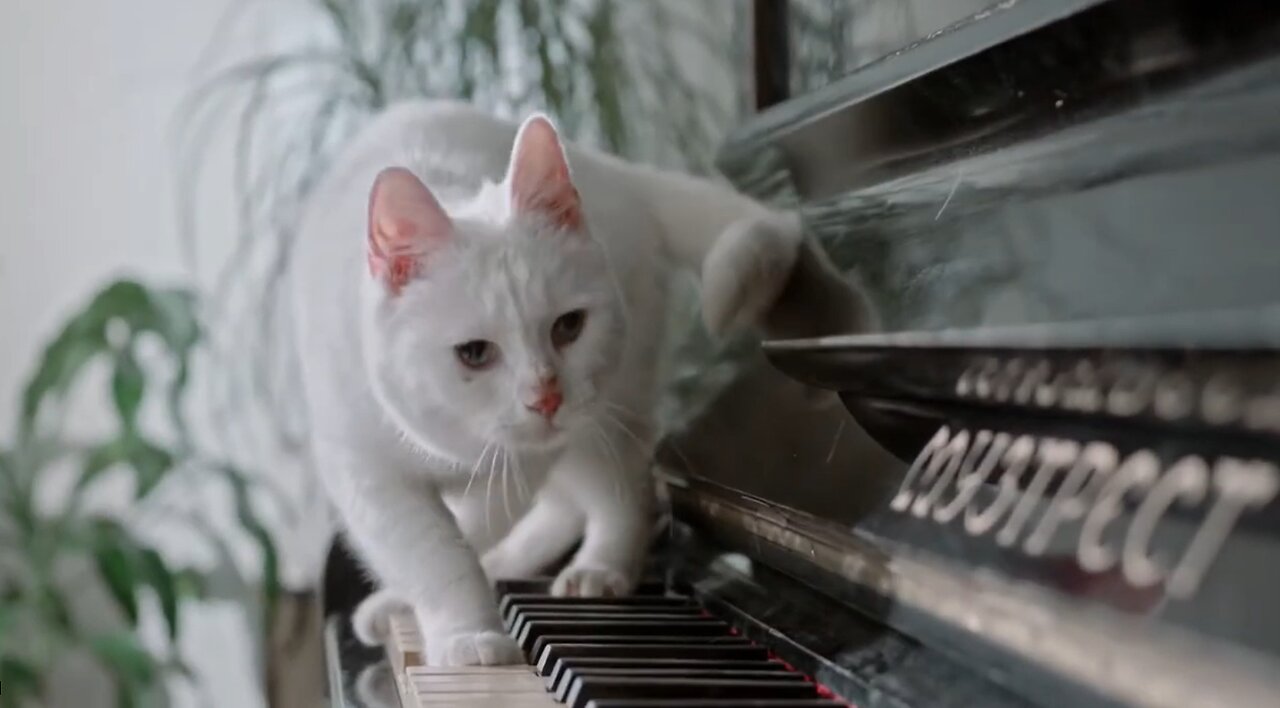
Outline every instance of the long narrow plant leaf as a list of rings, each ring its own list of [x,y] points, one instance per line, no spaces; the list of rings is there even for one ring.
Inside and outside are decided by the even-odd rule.
[[[158,676],[157,661],[140,644],[133,634],[125,632],[94,636],[89,641],[89,647],[100,663],[110,671],[116,682],[117,694],[117,708],[124,708],[138,705],[141,697],[147,690],[153,687]]]
[[[145,390],[146,378],[134,355],[131,344],[117,352],[111,385],[112,396],[121,424],[126,432],[132,432],[136,429],[138,412]]]
[[[33,701],[39,698],[41,683],[39,670],[31,664],[15,657],[0,657],[0,708],[27,706]]]
[[[177,579],[158,552],[152,549],[144,548],[139,553],[138,562],[143,582],[149,585],[155,593],[160,605],[165,621],[170,641],[176,641],[179,634],[179,595]]]
[[[94,525],[92,530],[93,558],[100,577],[119,608],[132,626],[136,626],[138,618],[138,602],[136,589],[140,581],[139,571],[134,558],[134,552],[125,533],[116,524],[105,522]]]

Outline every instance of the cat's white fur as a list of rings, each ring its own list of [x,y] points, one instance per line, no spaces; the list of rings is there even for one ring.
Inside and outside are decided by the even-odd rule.
[[[597,152],[566,145],[567,161],[581,200],[586,238],[512,206],[512,151],[518,127],[461,103],[425,101],[392,108],[375,120],[340,158],[309,202],[293,262],[298,331],[314,456],[325,486],[356,549],[385,588],[357,612],[357,631],[369,643],[385,639],[385,614],[403,604],[413,608],[427,639],[426,658],[431,665],[496,664],[519,661],[519,652],[500,626],[489,579],[534,574],[582,538],[582,546],[552,586],[555,592],[588,595],[627,592],[634,586],[649,538],[653,496],[647,467],[655,435],[653,409],[670,277],[680,267],[704,274],[704,315],[713,331],[759,319],[782,290],[803,246],[798,222],[712,181],[632,165]],[[448,234],[420,255],[420,267],[401,289],[372,274],[367,251],[371,190],[381,170],[403,165],[425,184],[448,216]],[[555,374],[564,393],[554,430],[527,406],[536,380]],[[453,346],[472,339],[493,340],[502,354],[496,365],[478,372],[459,365]],[[547,332],[557,316],[576,307],[588,311],[581,337],[560,351],[548,344]],[[546,161],[548,152],[534,150],[531,161]]]

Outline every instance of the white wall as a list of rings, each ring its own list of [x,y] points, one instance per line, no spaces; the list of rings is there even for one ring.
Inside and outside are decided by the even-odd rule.
[[[0,429],[10,430],[17,390],[43,340],[50,336],[66,314],[107,278],[123,272],[170,280],[184,275],[175,225],[175,195],[168,135],[176,106],[192,85],[197,58],[232,0],[115,0],[6,0],[0,4],[0,154],[0,328]]]
[[[107,279],[124,273],[160,282],[179,282],[187,278],[176,229],[175,156],[171,134],[176,107],[211,67],[260,50],[268,40],[247,23],[208,46],[227,11],[244,0],[1,0],[0,9],[0,245],[0,440],[8,439],[14,425],[18,392],[42,346],[70,313]],[[246,626],[235,607],[205,609],[186,617],[186,644],[205,684],[216,689],[214,704],[250,708],[262,704],[249,655],[250,644]],[[210,173],[200,192],[204,234],[233,233],[227,157],[229,146],[214,145]],[[92,705],[111,691],[89,689],[84,677],[71,677],[58,693],[81,705]],[[109,421],[105,407],[91,405],[77,408],[70,422],[75,429],[98,429]],[[216,262],[220,244],[205,239],[203,257]]]

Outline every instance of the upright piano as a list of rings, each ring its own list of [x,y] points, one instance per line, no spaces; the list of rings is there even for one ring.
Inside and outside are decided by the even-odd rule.
[[[729,345],[708,355],[678,382],[681,400],[654,463],[669,507],[667,530],[653,552],[650,578],[635,598],[597,603],[553,601],[538,580],[503,584],[505,614],[531,665],[483,675],[414,669],[412,626],[390,652],[361,648],[350,635],[349,614],[367,588],[341,543],[334,546],[325,581],[326,647],[332,705],[763,706],[1280,706],[1280,3],[1249,0],[1005,0],[922,31],[875,58],[816,63],[796,22],[830,23],[838,46],[859,16],[836,3],[756,1],[754,42],[759,111],[726,141],[718,166],[741,190],[799,211],[832,258],[871,294],[883,325],[878,332]]]

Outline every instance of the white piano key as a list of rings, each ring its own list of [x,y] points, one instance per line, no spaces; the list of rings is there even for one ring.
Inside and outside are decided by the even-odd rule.
[[[408,685],[420,693],[491,692],[545,692],[544,683],[530,674],[520,675],[502,672],[493,674],[477,674],[446,676],[407,676]]]
[[[557,705],[552,697],[546,693],[543,683],[527,666],[503,666],[499,667],[415,667],[408,670],[405,676],[405,693],[411,696],[417,708],[438,708],[444,706],[463,706],[467,708],[507,707],[516,708],[548,708]]]
[[[460,706],[464,708],[550,708],[560,705],[547,695],[522,697],[518,697],[507,694],[441,694],[437,695],[414,695],[414,702],[404,708],[444,708],[448,706]]]
[[[406,673],[411,676],[448,676],[478,674],[511,673],[523,673],[532,675],[533,669],[527,664],[518,664],[520,665],[496,666],[465,666],[443,667],[418,666],[407,668]]]
[[[424,642],[413,613],[404,612],[391,616],[389,641],[386,648],[389,660],[394,668],[405,708],[442,708],[450,705],[468,708],[549,708],[559,705],[546,692],[544,683],[528,665],[435,667],[424,666]]]
[[[386,650],[389,661],[396,676],[402,676],[407,668],[422,665],[424,661],[424,645],[416,619],[412,612],[393,613],[389,618],[389,635]]]

